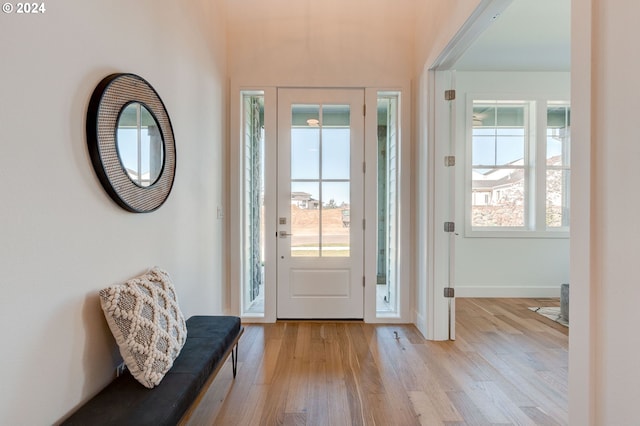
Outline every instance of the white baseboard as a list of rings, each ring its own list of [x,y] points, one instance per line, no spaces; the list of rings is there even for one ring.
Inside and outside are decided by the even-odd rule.
[[[556,286],[455,286],[455,295],[457,298],[462,297],[487,298],[546,298],[551,297],[556,298],[560,298],[560,283]]]
[[[425,339],[426,337],[427,339],[428,332],[427,327],[427,323],[426,318],[417,311],[414,310],[415,323],[414,321],[414,323]]]

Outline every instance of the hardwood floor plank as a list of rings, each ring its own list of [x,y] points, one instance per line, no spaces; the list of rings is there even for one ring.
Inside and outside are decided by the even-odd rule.
[[[386,368],[392,369],[400,381],[404,391],[418,391],[423,390],[423,382],[425,377],[429,377],[428,368],[423,362],[417,350],[408,341],[401,339],[393,339],[384,346],[379,356],[384,356],[384,359],[379,362],[379,369]]]
[[[567,410],[566,395],[564,399],[558,399],[555,390],[542,385],[534,373],[530,373],[520,368],[507,357],[503,356],[494,358],[493,361],[504,377],[508,381],[521,391],[530,402],[523,404],[527,406],[542,406],[559,419],[565,419],[564,423],[566,424]]]
[[[488,425],[490,422],[480,409],[479,407],[475,405],[467,393],[461,391],[459,392],[447,392],[448,397],[456,408],[456,409],[464,419],[464,423],[470,426],[479,425]]]
[[[291,385],[291,380],[293,373],[291,367],[295,358],[295,352],[299,327],[300,323],[284,323],[282,343],[273,376],[270,389],[265,405],[265,409],[261,420],[261,424],[283,424],[283,420],[286,412],[286,404],[289,396]]]
[[[551,417],[542,411],[537,407],[520,407],[523,412],[532,420],[534,424],[538,425],[551,426],[559,426],[560,424],[555,420]]]
[[[371,387],[371,379],[362,373],[363,367],[360,362],[365,362],[366,346],[359,347],[355,345],[354,336],[347,325],[343,324],[339,324],[337,330],[338,343],[341,355],[342,365],[345,375],[345,387],[347,391],[349,411],[350,415],[350,424],[355,425],[365,425],[365,406],[364,408],[365,395],[364,390]],[[361,345],[364,343],[359,341]]]
[[[342,352],[336,337],[336,325],[325,325],[321,330],[321,334],[324,338],[325,342],[326,358],[325,371],[327,383],[328,402],[328,413],[327,417],[329,425],[349,425],[351,416],[350,412],[349,397],[345,381],[345,373],[342,362]]]
[[[295,426],[408,425],[568,425],[567,407],[568,329],[527,309],[531,306],[555,305],[559,301],[550,299],[456,299],[457,340],[452,342],[425,341],[413,325],[379,325],[356,322],[280,322],[273,324],[248,324],[240,342],[238,376],[233,380],[228,364],[222,369],[202,401],[184,425],[291,425]]]
[[[519,406],[513,402],[511,398],[507,396],[497,383],[493,381],[478,383],[477,389],[481,389],[482,398],[474,397],[474,392],[471,393],[471,397],[477,405],[482,407],[482,410],[492,423],[497,424],[506,424],[529,425],[534,426],[534,424],[529,416],[521,410]],[[487,414],[495,409],[500,414],[494,417]]]
[[[503,423],[507,422],[507,418],[504,414],[503,409],[495,403],[496,395],[490,390],[493,390],[492,381],[495,376],[491,376],[481,369],[477,369],[468,356],[468,354],[458,351],[456,347],[452,345],[453,347],[447,350],[447,356],[442,357],[441,366],[448,371],[451,376],[458,384],[461,391],[475,407],[477,407],[489,423]]]
[[[420,425],[433,425],[442,423],[442,419],[439,415],[433,400],[426,392],[420,391],[408,391],[408,395],[412,405],[413,409],[417,414],[417,419]]]
[[[298,328],[295,344],[295,348],[291,365],[291,376],[287,401],[285,409],[286,413],[295,413],[304,412],[306,408],[310,382],[310,377],[307,373],[310,367],[310,354],[311,334],[312,328],[310,324],[301,323]]]
[[[461,421],[462,417],[457,411],[446,392],[463,390],[444,366],[446,359],[445,353],[450,344],[449,342],[427,342],[423,340],[420,344],[412,345],[403,344],[402,340],[394,345],[389,346],[389,358],[387,362],[395,368],[406,391],[419,391],[428,395],[435,408],[438,418],[444,421]],[[419,407],[413,406],[416,411],[425,409],[423,405]],[[415,352],[415,356],[407,356],[407,353]],[[417,419],[422,423],[422,419]]]
[[[305,413],[287,413],[284,418],[283,425],[286,426],[307,426],[307,417]]]
[[[415,410],[415,405],[410,393],[404,383],[403,379],[405,375],[402,371],[408,371],[404,368],[412,362],[403,356],[407,346],[413,348],[413,344],[406,345],[401,343],[406,335],[407,328],[411,330],[408,326],[399,327],[395,326],[392,330],[384,327],[380,329],[376,339],[377,341],[375,356],[377,361],[376,362],[381,378],[390,406],[394,408],[394,424],[401,425],[418,425],[420,421],[418,411]],[[393,334],[396,330],[401,338],[396,339]],[[411,383],[416,383],[418,380],[412,379]],[[406,342],[412,342],[407,338]]]
[[[384,425],[395,426],[399,424],[394,416],[395,414],[395,408],[391,405],[386,393],[378,394],[380,393],[368,393],[366,396],[366,412],[365,425]]]
[[[222,411],[212,424],[215,425],[237,425],[258,426],[262,424],[261,420],[270,386],[256,384],[249,389],[248,393],[244,394],[237,404],[231,405],[231,401],[226,400],[226,411]],[[211,424],[208,422],[201,421],[192,423],[195,426],[200,426],[206,424]]]

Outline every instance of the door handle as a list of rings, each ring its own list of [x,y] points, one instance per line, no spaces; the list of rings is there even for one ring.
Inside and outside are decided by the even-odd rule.
[[[279,236],[280,238],[284,238],[292,236],[294,234],[289,233],[286,231],[279,231]]]

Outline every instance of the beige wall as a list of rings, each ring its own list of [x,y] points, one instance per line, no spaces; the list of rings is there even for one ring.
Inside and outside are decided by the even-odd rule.
[[[247,0],[241,1],[227,0],[228,14],[228,45],[229,77],[240,85],[300,86],[309,87],[335,86],[350,87],[400,86],[411,80],[413,68],[413,37],[415,0],[327,0],[320,2],[309,0]]]
[[[417,77],[431,67],[447,45],[465,22],[483,0],[449,0],[447,1],[416,1],[415,53],[415,72]]]
[[[0,319],[4,334],[0,359],[4,370],[0,387],[0,425],[50,425],[67,414],[74,406],[99,390],[111,379],[119,357],[99,306],[97,290],[135,275],[156,264],[172,273],[185,315],[219,313],[225,309],[224,221],[215,219],[217,205],[223,205],[226,174],[225,165],[226,51],[224,7],[206,0],[185,2],[158,0],[92,2],[58,0],[47,3],[44,15],[1,14],[0,21],[0,264],[2,289]],[[147,79],[161,95],[172,120],[177,148],[177,173],[173,191],[165,205],[151,214],[134,214],[123,211],[107,196],[93,171],[87,151],[84,129],[87,105],[93,89],[101,79],[112,72],[133,72]]]

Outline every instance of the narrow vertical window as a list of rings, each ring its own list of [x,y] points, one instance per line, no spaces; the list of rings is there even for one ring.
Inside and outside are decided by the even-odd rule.
[[[549,102],[547,108],[546,156],[546,228],[557,229],[569,228],[569,199],[570,177],[570,108],[568,104],[557,102]]]
[[[398,151],[400,134],[399,129],[399,92],[379,92],[377,103],[377,183],[377,260],[376,264],[377,272],[377,314],[397,314],[399,310],[398,277],[398,201]]]
[[[260,92],[242,92],[242,130],[243,194],[243,253],[243,299],[242,303],[244,314],[264,314],[264,94]]]

